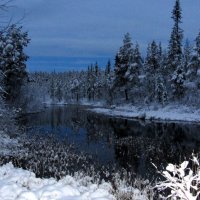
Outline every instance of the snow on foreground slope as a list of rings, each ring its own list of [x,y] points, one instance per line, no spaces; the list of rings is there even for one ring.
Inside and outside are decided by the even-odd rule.
[[[102,183],[101,185],[91,184],[83,184],[87,182],[83,179],[78,181],[71,176],[67,176],[59,181],[57,181],[54,179],[44,179],[36,178],[34,173],[21,169],[14,168],[14,166],[10,163],[0,167],[0,199],[3,200],[115,200],[114,196],[110,193],[112,188],[110,184],[106,183]]]

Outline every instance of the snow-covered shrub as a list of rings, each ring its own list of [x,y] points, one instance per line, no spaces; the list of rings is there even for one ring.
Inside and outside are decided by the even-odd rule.
[[[182,164],[178,165],[168,164],[165,171],[159,173],[166,179],[164,181],[160,181],[155,187],[158,191],[160,193],[165,191],[164,195],[160,195],[160,199],[169,199],[176,200],[180,199],[185,200],[197,200],[199,196],[200,192],[200,168],[198,158],[193,155],[191,160],[189,161],[184,161]],[[166,192],[168,190],[171,192]]]

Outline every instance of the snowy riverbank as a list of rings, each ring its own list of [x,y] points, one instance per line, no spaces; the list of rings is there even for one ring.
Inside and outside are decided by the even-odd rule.
[[[89,110],[93,112],[110,116],[118,117],[135,119],[139,119],[155,121],[176,121],[185,122],[200,123],[200,108],[195,107],[183,106],[185,105],[172,104],[164,106],[159,105],[153,106],[155,105],[147,105],[135,106],[131,104],[127,104],[121,105],[120,106],[114,105],[110,106],[106,105],[106,102],[100,101],[88,101],[84,99],[78,102],[72,102],[68,103],[64,102],[57,103],[47,102],[43,103],[48,106],[55,105],[59,106],[63,105],[75,105],[90,106]]]
[[[130,105],[126,105],[122,106],[113,106],[110,108],[103,108],[103,107],[88,109],[93,112],[94,112],[111,116],[140,119],[148,120],[163,121],[176,121],[187,122],[200,123],[200,109],[196,109],[192,107],[173,105],[171,105],[163,107],[156,107],[152,106],[146,107],[138,107]]]

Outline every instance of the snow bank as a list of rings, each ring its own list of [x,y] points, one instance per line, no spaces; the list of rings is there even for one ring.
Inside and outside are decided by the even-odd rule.
[[[103,183],[100,185],[90,183],[84,184],[84,180],[75,180],[72,176],[67,176],[59,181],[57,181],[54,179],[44,179],[36,178],[34,173],[21,169],[14,168],[14,166],[10,163],[0,167],[0,199],[3,200],[115,200],[114,196],[110,193],[112,188],[110,184],[106,183]]]
[[[146,108],[141,108],[130,105],[127,105],[123,106],[108,108],[97,108],[89,109],[94,112],[112,116],[122,117],[129,118],[134,118],[150,120],[157,120],[172,121],[176,121],[193,122],[200,123],[200,110],[196,110],[185,106],[169,106],[157,108],[150,107]]]

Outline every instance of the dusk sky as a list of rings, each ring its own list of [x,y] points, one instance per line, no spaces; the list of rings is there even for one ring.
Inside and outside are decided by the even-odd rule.
[[[13,3],[17,6],[12,10],[14,18],[20,18],[25,12],[26,16],[23,22],[24,29],[29,31],[31,39],[31,43],[28,48],[27,51],[30,56],[54,56],[77,57],[90,57],[113,56],[121,45],[123,36],[126,32],[130,32],[133,42],[137,41],[141,47],[141,51],[145,52],[147,44],[153,40],[161,41],[165,47],[168,42],[173,22],[171,18],[171,12],[174,6],[175,0],[99,0],[17,0]],[[200,30],[200,26],[199,22],[200,18],[200,0],[182,0],[181,3],[183,13],[182,26],[184,30],[184,36],[192,42]]]

